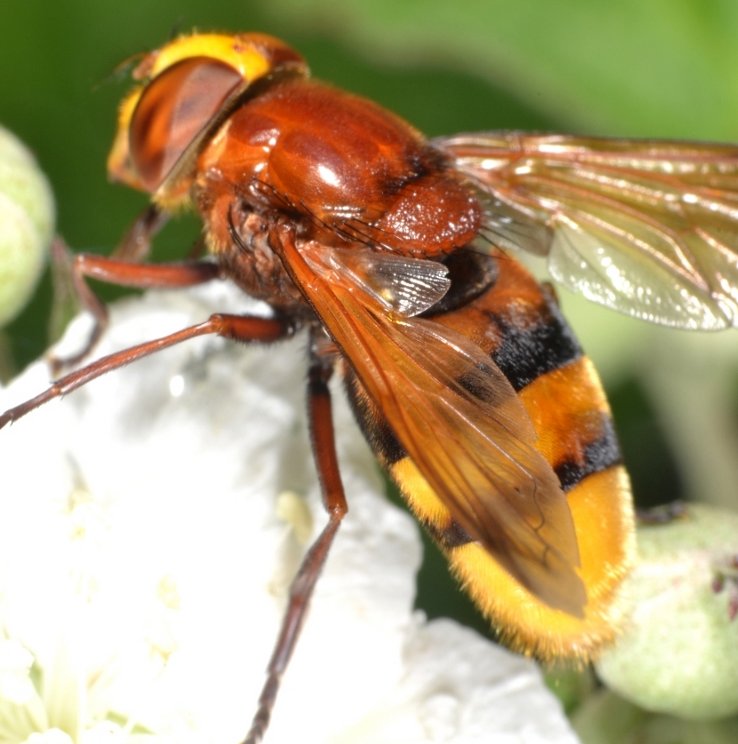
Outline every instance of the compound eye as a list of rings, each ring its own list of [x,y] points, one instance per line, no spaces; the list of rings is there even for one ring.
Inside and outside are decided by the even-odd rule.
[[[244,84],[240,73],[232,67],[209,57],[193,57],[178,62],[157,75],[145,88],[135,108],[129,127],[129,148],[131,160],[143,187],[150,192],[156,191],[184,155],[189,154],[200,133],[211,127],[237,89]]]

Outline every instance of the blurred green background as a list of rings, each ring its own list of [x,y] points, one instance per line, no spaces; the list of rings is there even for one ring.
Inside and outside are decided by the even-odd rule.
[[[738,4],[733,0],[515,0],[250,0],[173,0],[110,2],[24,0],[0,4],[2,90],[0,121],[31,145],[52,182],[58,202],[58,229],[75,249],[109,252],[146,199],[106,182],[105,159],[114,128],[116,105],[128,85],[115,77],[116,65],[135,53],[155,47],[175,33],[192,29],[261,30],[283,37],[306,55],[315,75],[378,100],[431,135],[468,130],[519,128],[620,136],[650,136],[738,141]],[[562,298],[570,319],[606,379],[639,503],[648,505],[682,497],[735,505],[738,480],[737,332],[700,336],[651,328],[566,297]],[[16,363],[20,367],[45,349],[51,287],[46,279],[31,306],[8,330]],[[459,596],[445,579],[443,563],[432,553],[423,576],[423,604],[432,614],[445,613]],[[159,258],[182,256],[198,234],[195,220],[186,220],[167,228],[157,244]]]

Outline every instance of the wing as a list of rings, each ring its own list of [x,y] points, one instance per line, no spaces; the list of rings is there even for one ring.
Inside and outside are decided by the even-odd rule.
[[[738,325],[738,147],[665,141],[592,139],[569,136],[488,133],[439,138],[433,143],[452,158],[458,170],[469,176],[488,197],[487,237],[503,248],[515,247],[548,255],[550,272],[556,280],[592,300],[637,317],[677,327],[715,330]]]
[[[507,379],[485,354],[465,338],[430,321],[398,311],[385,297],[398,295],[394,287],[426,282],[418,279],[427,263],[432,277],[439,264],[402,258],[403,262],[417,265],[402,276],[390,255],[390,272],[379,268],[387,254],[372,253],[362,248],[331,248],[312,241],[296,244],[285,238],[282,249],[289,271],[347,358],[370,396],[374,399],[417,468],[463,529],[474,539],[479,541],[517,580],[551,606],[580,616],[587,596],[575,569],[578,564],[578,548],[570,511],[556,475],[536,448],[533,426]],[[372,272],[356,268],[358,251],[376,267]]]

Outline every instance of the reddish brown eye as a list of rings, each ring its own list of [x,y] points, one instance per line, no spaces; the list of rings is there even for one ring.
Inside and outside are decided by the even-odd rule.
[[[144,187],[152,192],[158,188],[197,136],[223,108],[225,102],[243,82],[242,76],[232,67],[209,57],[196,57],[181,61],[158,75],[145,89],[137,105],[130,124],[129,137],[131,159]]]

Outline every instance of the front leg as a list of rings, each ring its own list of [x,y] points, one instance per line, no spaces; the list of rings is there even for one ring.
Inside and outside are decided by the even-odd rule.
[[[95,254],[82,253],[74,256],[71,265],[71,279],[74,292],[81,304],[93,316],[93,327],[86,343],[76,354],[62,358],[52,357],[50,362],[55,375],[63,368],[74,366],[84,359],[98,342],[108,324],[108,312],[106,306],[89,287],[85,279],[89,278],[120,286],[142,289],[149,288],[178,288],[194,286],[207,282],[220,276],[220,270],[217,264],[204,260],[159,264],[138,263],[127,259],[100,256]]]
[[[216,335],[238,341],[249,342],[271,342],[290,336],[296,329],[296,324],[281,315],[269,318],[248,315],[212,314],[208,320],[185,328],[168,335],[105,356],[56,380],[51,386],[38,395],[0,414],[0,429],[24,416],[44,404],[73,391],[102,375],[169,347],[198,336]]]

